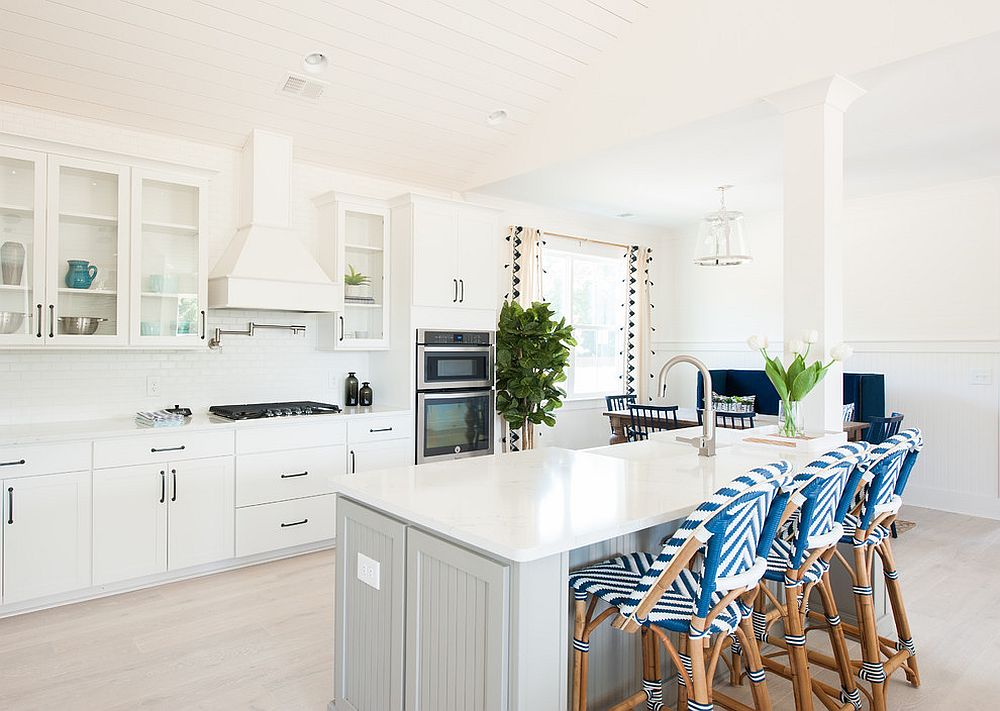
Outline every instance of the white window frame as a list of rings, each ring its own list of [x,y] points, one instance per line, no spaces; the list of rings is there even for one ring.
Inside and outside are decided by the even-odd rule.
[[[570,364],[567,370],[567,380],[561,384],[567,393],[566,402],[601,399],[608,394],[617,394],[623,391],[622,378],[624,370],[624,344],[627,319],[624,246],[619,252],[615,248],[579,240],[552,237],[547,235],[543,256],[543,268],[546,254],[555,254],[565,255],[570,258],[568,306],[572,310],[576,279],[575,261],[606,262],[616,261],[621,269],[621,279],[619,307],[620,311],[620,322],[613,324],[574,323],[572,314],[556,314],[566,317],[568,323],[574,327],[574,336],[581,330],[587,329],[610,330],[618,347],[616,355],[618,376],[617,387],[607,390],[577,392],[575,386],[576,348],[571,348]],[[543,273],[543,297],[545,294],[544,281],[545,277]]]

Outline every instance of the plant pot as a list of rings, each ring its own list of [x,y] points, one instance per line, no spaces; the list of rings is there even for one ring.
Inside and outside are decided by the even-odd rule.
[[[778,424],[778,434],[782,436],[791,438],[804,436],[803,410],[801,401],[779,401]]]
[[[371,293],[370,290],[370,285],[345,285],[345,297],[357,299],[370,298]]]

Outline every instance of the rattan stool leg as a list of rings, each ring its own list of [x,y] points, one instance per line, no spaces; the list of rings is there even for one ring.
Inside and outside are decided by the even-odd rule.
[[[865,543],[854,546],[854,566],[855,584],[853,589],[858,618],[858,623],[861,634],[862,664],[859,676],[871,684],[872,708],[876,711],[887,711],[885,688],[886,675],[881,656],[873,597],[871,574],[872,552]]]
[[[839,612],[833,592],[828,571],[816,586],[820,594],[834,658],[835,658],[842,689],[841,701],[850,702],[860,710],[862,702],[861,694],[857,687],[850,661],[850,656],[840,619]]]
[[[806,640],[798,598],[801,586],[786,585],[784,589],[785,597],[782,613],[784,633],[792,676],[795,705],[796,711],[813,711],[813,694],[806,647]]]
[[[903,668],[908,680],[915,686],[920,687],[920,678],[916,655],[916,650],[912,637],[899,582],[899,575],[896,569],[890,543],[886,538],[876,549],[883,563],[883,570],[898,639],[897,649],[906,650],[909,655],[905,661]]]

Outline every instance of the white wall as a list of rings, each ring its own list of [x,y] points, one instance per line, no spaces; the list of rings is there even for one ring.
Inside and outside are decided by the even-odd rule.
[[[886,374],[887,408],[905,413],[904,426],[921,426],[927,443],[920,466],[908,489],[907,502],[1000,518],[1000,386],[1000,288],[1000,179],[965,182],[847,202],[844,218],[845,258],[845,338],[858,352],[845,366],[848,371],[879,372]],[[780,214],[748,215],[745,221],[755,260],[748,268],[701,270],[690,263],[694,232],[682,230],[670,244],[670,265],[661,266],[660,282],[670,278],[671,302],[662,315],[664,338],[657,343],[657,365],[676,352],[694,353],[714,368],[760,368],[760,357],[748,351],[742,340],[752,333],[767,333],[780,351],[782,313]],[[689,368],[671,375],[668,399],[690,407],[694,404],[694,373]]]

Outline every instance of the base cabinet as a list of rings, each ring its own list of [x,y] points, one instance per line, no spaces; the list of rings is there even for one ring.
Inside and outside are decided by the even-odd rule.
[[[233,459],[227,456],[214,459],[180,462],[170,468],[170,490],[168,516],[168,570],[174,570],[234,557],[234,494],[235,484]]]
[[[3,603],[7,604],[86,588],[91,585],[91,473],[87,471],[8,479],[3,481]]]
[[[348,455],[348,473],[354,473],[372,471],[385,468],[407,466],[414,463],[414,452],[412,440],[407,439],[382,442],[373,442],[350,445]]]

